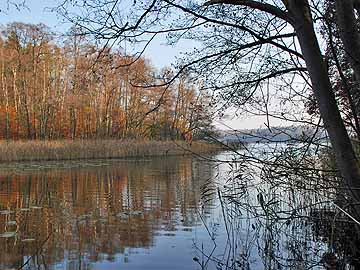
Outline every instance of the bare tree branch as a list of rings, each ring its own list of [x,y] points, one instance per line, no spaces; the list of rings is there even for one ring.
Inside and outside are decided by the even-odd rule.
[[[261,3],[257,1],[249,0],[210,0],[203,5],[208,6],[220,4],[235,5],[239,5],[248,7],[256,9],[270,14],[292,24],[293,21],[290,15],[285,11],[284,11],[277,7],[266,3]]]

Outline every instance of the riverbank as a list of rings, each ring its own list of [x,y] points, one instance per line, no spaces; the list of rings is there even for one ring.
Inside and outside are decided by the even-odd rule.
[[[0,162],[27,161],[46,161],[67,160],[90,159],[104,159],[127,158],[139,158],[155,156],[184,155],[193,153],[198,154],[202,154],[219,151],[221,149],[220,146],[202,141],[195,141],[190,144],[183,141],[159,141],[143,140],[139,141],[135,140],[112,140],[68,140],[46,141],[0,141]]]

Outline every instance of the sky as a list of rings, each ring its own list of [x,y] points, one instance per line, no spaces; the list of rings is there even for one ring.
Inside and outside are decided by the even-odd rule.
[[[51,12],[51,8],[55,7],[58,1],[54,0],[26,0],[26,7],[19,10],[13,7],[8,8],[4,3],[0,4],[0,9],[6,11],[1,13],[0,20],[0,24],[4,25],[16,21],[20,22],[37,24],[38,23],[44,23],[56,32],[63,33],[72,25],[67,23],[55,13]],[[165,37],[159,35],[153,41],[147,49],[145,53],[146,56],[156,68],[160,69],[164,67],[169,66],[176,60],[176,56],[180,56],[181,51],[189,50],[192,45],[186,42],[182,42],[176,47],[165,45]],[[6,1],[4,0],[0,0],[0,3]]]
[[[5,24],[11,22],[18,21],[28,23],[44,23],[51,27],[55,29],[55,30],[63,27],[63,25],[58,17],[52,13],[46,10],[46,8],[54,6],[55,1],[51,0],[26,0],[26,4],[27,8],[23,8],[19,11],[10,5],[9,8],[5,1],[6,0],[1,0],[0,8],[3,12],[1,13],[0,20],[0,24]]]
[[[54,32],[64,33],[70,26],[70,24],[65,22],[56,14],[50,11],[51,7],[56,6],[57,0],[26,0],[26,4],[27,8],[23,8],[19,10],[12,7],[8,8],[4,0],[0,0],[0,8],[2,12],[0,14],[0,24],[4,25],[8,23],[16,21],[20,22],[37,24],[38,23],[43,23],[50,27]],[[149,59],[152,65],[153,65],[158,69],[168,66],[175,62],[176,58],[181,56],[181,52],[188,51],[195,45],[188,41],[180,41],[176,47],[165,45],[165,36],[158,36],[150,45],[145,52],[145,57]],[[265,127],[266,119],[265,117],[255,116],[237,117],[233,117],[231,110],[226,119],[217,119],[214,123],[218,129],[252,129],[261,127]],[[276,119],[270,119],[273,126],[284,125],[284,123]]]

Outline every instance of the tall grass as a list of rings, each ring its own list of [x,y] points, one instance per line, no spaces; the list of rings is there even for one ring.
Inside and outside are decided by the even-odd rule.
[[[193,142],[191,144],[181,141],[175,141],[125,140],[60,140],[56,141],[0,141],[0,162],[23,161],[60,160],[92,159],[103,158],[133,158],[155,156],[180,155],[195,153],[200,154],[219,150],[218,146],[204,142]]]

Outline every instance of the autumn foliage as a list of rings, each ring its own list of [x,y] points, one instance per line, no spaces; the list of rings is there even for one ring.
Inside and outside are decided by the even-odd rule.
[[[13,23],[6,26],[2,32],[0,43],[0,139],[59,139],[92,138],[139,138],[162,139],[191,139],[200,127],[210,125],[211,119],[207,103],[209,99],[207,95],[196,90],[196,88],[186,76],[179,77],[169,85],[166,80],[169,71],[158,72],[143,58],[135,59],[121,52],[105,47],[98,48],[81,35],[77,35],[75,31],[64,40],[60,40],[44,24],[35,25],[19,23]]]

